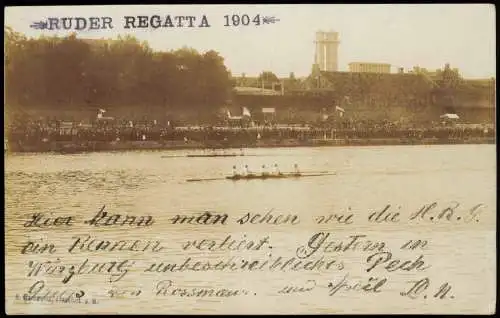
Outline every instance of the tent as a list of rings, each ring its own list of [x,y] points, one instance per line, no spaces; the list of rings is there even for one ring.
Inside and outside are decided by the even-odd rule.
[[[335,109],[338,113],[340,117],[344,117],[343,116],[345,112],[345,109],[341,107],[337,106],[336,105]]]
[[[442,115],[439,117],[442,119],[459,119],[459,116],[456,114],[447,113]]]
[[[245,107],[243,107],[242,114],[244,116],[251,117],[251,114],[249,110]]]
[[[106,111],[106,110],[101,108],[101,109],[98,110],[97,119],[99,121],[114,121],[114,117],[104,117],[103,115]]]

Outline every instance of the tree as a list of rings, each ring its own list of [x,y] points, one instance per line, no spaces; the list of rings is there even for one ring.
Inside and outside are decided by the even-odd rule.
[[[268,84],[276,82],[280,81],[279,80],[279,79],[273,72],[269,71],[265,71],[261,73],[258,78],[259,82],[263,82]]]
[[[284,81],[285,85],[285,90],[294,90],[300,88],[300,81],[296,78],[294,73],[292,71],[289,76],[289,78]]]
[[[452,70],[449,63],[448,62],[445,66],[438,79],[438,84],[441,88],[450,89],[456,89],[460,84],[461,80],[460,75],[457,70]]]
[[[94,109],[106,105],[132,106],[157,105],[165,106],[173,104],[195,107],[196,105],[217,106],[227,98],[231,86],[230,75],[221,56],[213,50],[202,54],[193,49],[185,47],[171,52],[154,52],[146,42],[141,42],[131,36],[120,37],[116,40],[80,40],[73,34],[64,38],[56,37],[27,38],[8,27],[4,27],[6,104],[21,105],[37,108],[45,105],[54,108],[61,107],[82,106]]]
[[[200,75],[202,80],[202,91],[205,97],[205,102],[216,104],[223,103],[226,99],[232,86],[230,74],[224,64],[224,59],[216,52],[211,50],[202,55],[202,61],[204,68]]]
[[[438,78],[436,79],[437,85],[433,92],[434,98],[438,104],[442,104],[451,109],[455,106],[457,101],[456,99],[457,93],[460,87],[463,83],[460,75],[457,70],[450,69],[450,63],[447,63],[442,71],[438,73]]]

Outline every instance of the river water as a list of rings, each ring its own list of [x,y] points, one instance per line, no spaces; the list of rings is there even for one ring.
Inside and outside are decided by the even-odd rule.
[[[9,154],[5,156],[6,213],[6,305],[9,313],[348,313],[487,313],[493,311],[495,300],[496,168],[495,145],[447,145],[443,146],[410,146],[247,149],[243,157],[187,158],[186,154],[198,154],[202,151],[148,151],[112,152],[67,155],[45,154]],[[150,292],[161,275],[134,269],[121,281],[114,284],[118,288],[142,288],[144,297],[131,297],[130,301],[106,299],[106,276],[91,274],[75,278],[70,285],[83,289],[102,301],[94,305],[33,303],[29,305],[14,301],[15,294],[23,294],[36,279],[26,278],[27,262],[59,258],[73,264],[89,256],[108,260],[130,258],[142,265],[160,261],[181,262],[187,255],[204,260],[231,256],[261,258],[281,256],[292,257],[299,245],[303,245],[317,231],[328,231],[337,239],[353,235],[367,235],[372,241],[383,240],[393,251],[410,239],[428,240],[429,246],[425,252],[426,262],[432,266],[424,273],[394,272],[386,275],[389,279],[384,292],[370,295],[352,291],[328,296],[327,282],[341,279],[347,273],[354,278],[370,277],[365,271],[366,252],[345,252],[342,256],[346,269],[341,272],[330,271],[306,272],[302,271],[196,272],[170,272],[161,278],[173,280],[176,286],[243,288],[255,295],[221,299],[170,296],[156,297]],[[432,202],[437,202],[440,207],[457,201],[464,210],[480,203],[484,205],[478,222],[410,222],[404,216],[398,224],[373,224],[367,220],[369,214],[388,205],[405,216]],[[154,254],[113,252],[106,254],[75,253],[70,255],[63,250],[73,241],[72,236],[85,235],[90,232],[102,239],[154,239],[163,241],[167,251]],[[282,171],[292,171],[295,163],[304,171],[336,171],[336,175],[294,179],[270,180],[185,182],[190,178],[218,178],[230,174],[234,164],[258,171],[261,166],[278,164]],[[231,252],[181,251],[180,246],[189,239],[224,239],[229,233],[234,238],[260,239],[269,235],[272,248],[250,254]],[[153,216],[156,224],[147,228],[102,227],[91,229],[81,222],[94,216],[104,204],[109,213]],[[453,286],[454,299],[411,299],[400,296],[408,281],[429,276],[434,291],[444,281]],[[73,215],[79,222],[70,229],[26,230],[22,224],[38,211],[53,216]],[[207,210],[229,214],[229,224],[215,226],[182,224],[172,225],[169,220],[176,215],[193,215]],[[248,212],[263,214],[272,209],[272,214],[299,215],[300,225],[238,224],[234,221]],[[61,246],[52,256],[22,255],[18,252],[27,240],[45,240]],[[355,215],[355,223],[350,225],[316,224],[314,220],[317,216],[349,212]],[[313,278],[320,286],[310,292],[279,296],[275,292],[287,284],[302,284]],[[41,278],[56,287],[62,286],[59,279]],[[414,252],[403,256],[419,256]]]

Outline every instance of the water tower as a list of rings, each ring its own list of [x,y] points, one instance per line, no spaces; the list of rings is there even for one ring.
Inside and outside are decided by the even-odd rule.
[[[316,50],[315,51],[315,62],[318,66],[321,71],[338,71],[338,47],[340,43],[339,38],[338,32],[329,31],[329,32],[320,31],[316,32],[315,41]]]

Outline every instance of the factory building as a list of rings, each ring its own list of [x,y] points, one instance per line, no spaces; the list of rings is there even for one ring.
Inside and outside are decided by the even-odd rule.
[[[351,62],[353,63],[349,63],[349,70],[350,72],[359,73],[382,73],[384,74],[391,73],[391,66],[390,64],[382,63],[378,63],[356,62]]]
[[[338,48],[340,43],[339,38],[339,33],[331,31],[330,32],[318,31],[315,36],[315,55],[314,64],[316,64],[320,71],[330,71],[334,72],[338,71]]]

